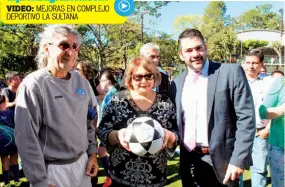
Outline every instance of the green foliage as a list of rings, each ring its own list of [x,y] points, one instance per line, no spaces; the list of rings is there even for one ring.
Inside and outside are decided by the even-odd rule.
[[[226,24],[226,5],[224,2],[220,1],[214,1],[210,2],[205,10],[205,11],[202,18],[203,22],[202,32],[206,38],[210,38],[210,37],[213,33],[217,33],[221,31],[224,27]]]
[[[15,71],[20,72],[25,74],[25,73],[33,71],[37,69],[37,65],[35,61],[34,60],[34,56],[26,56],[11,54],[7,54],[7,56],[0,58],[1,63],[0,65],[1,69],[1,73],[3,76],[6,72],[7,71]]]
[[[99,67],[101,68],[107,66],[123,67],[122,66],[123,63],[126,63],[127,59],[127,50],[135,47],[135,43],[139,41],[140,37],[139,31],[139,27],[136,23],[129,21],[125,22],[127,23],[116,25],[82,25],[79,27],[79,31],[83,37],[83,46],[80,53],[80,59],[87,59],[94,63],[95,67]]]
[[[270,4],[265,4],[263,5],[257,6],[256,8],[249,10],[245,12],[234,20],[234,24],[237,30],[259,29],[261,29],[280,30],[281,16],[275,12],[272,11],[272,5]]]
[[[216,61],[229,61],[232,54],[241,54],[240,48],[241,44],[237,39],[235,31],[239,30],[252,29],[265,29],[280,30],[281,16],[276,13],[272,11],[272,5],[266,4],[259,6],[256,8],[245,12],[240,16],[235,18],[228,15],[226,11],[227,9],[226,4],[222,1],[210,1],[204,12],[202,17],[194,15],[180,16],[177,17],[174,22],[174,26],[179,34],[186,28],[195,28],[201,31],[205,38],[207,43],[208,47],[209,58]],[[243,44],[243,53],[249,49],[269,45],[261,41],[253,41],[248,43]]]
[[[44,25],[30,25],[26,24],[18,25],[7,25],[0,22],[0,62],[1,72],[0,76],[4,77],[5,71],[9,70],[13,70],[21,72],[27,72],[36,68],[34,64],[33,59],[36,55],[37,50],[38,46],[38,33],[41,32]]]
[[[264,40],[248,40],[244,41],[242,45],[243,45],[244,50],[246,51],[257,48],[267,46],[269,42]]]
[[[215,61],[221,61],[228,62],[230,59],[232,54],[236,51],[237,43],[237,39],[235,34],[231,26],[230,26],[222,28],[219,32],[213,34],[209,39],[207,43],[208,45],[208,52],[210,59],[214,60]]]
[[[146,43],[149,42],[153,42],[159,45],[160,49],[160,66],[165,67],[174,67],[179,61],[177,45],[178,45],[176,40],[173,40],[170,35],[160,31],[159,36],[151,36],[147,39]]]
[[[282,49],[284,54],[284,48],[279,41],[275,41],[271,44],[270,48],[271,46],[278,55],[279,63],[281,64],[283,59],[281,58],[282,56]]]
[[[278,41],[274,41],[273,43],[272,41],[271,47],[274,48],[281,48],[282,46],[280,42]]]
[[[12,53],[19,55],[30,55],[34,56],[36,55],[37,47],[37,43],[36,41],[38,37],[38,33],[42,31],[43,25],[32,25],[28,24],[18,25],[8,25],[1,23],[0,24],[0,38],[2,42],[1,43],[0,52],[1,52],[0,56],[6,56],[10,51],[10,54],[12,49],[13,51]]]
[[[101,69],[103,67],[126,67],[127,62],[130,57],[137,55],[139,50],[138,45],[141,40],[141,23],[135,19],[131,19],[123,24],[113,25],[80,25],[78,29],[83,37],[83,46],[82,46],[79,58],[82,59],[86,59],[92,62],[97,67]],[[146,13],[151,16],[159,17],[160,13],[158,12],[158,8],[165,6],[170,2],[157,1],[155,2],[144,2],[136,1],[136,8],[134,14],[136,17],[131,18],[140,18],[140,16]]]
[[[188,28],[194,28],[200,30],[201,30],[202,26],[203,26],[202,17],[203,16],[197,15],[188,15],[184,16],[177,16],[173,24],[174,27],[178,33],[180,33],[184,30]]]
[[[229,61],[231,57],[231,54],[235,52],[235,48],[236,48],[235,44],[237,39],[232,26],[229,22],[229,16],[226,15],[226,9],[227,11],[226,4],[222,1],[218,2],[210,2],[205,11],[202,18],[203,22],[203,27],[200,29],[206,39],[206,42],[208,46],[208,50],[209,58],[215,61]]]

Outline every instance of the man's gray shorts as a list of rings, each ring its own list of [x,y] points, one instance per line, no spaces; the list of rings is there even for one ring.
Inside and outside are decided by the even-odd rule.
[[[80,158],[75,162],[70,164],[61,165],[57,165],[49,164],[47,168],[48,178],[48,184],[53,185],[57,187],[92,187],[91,184],[91,178],[86,175],[86,171],[88,159],[87,153],[83,154],[82,154]]]

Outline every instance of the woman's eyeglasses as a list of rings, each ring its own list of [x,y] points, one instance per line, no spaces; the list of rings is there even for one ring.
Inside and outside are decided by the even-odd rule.
[[[68,49],[72,49],[76,51],[79,51],[80,47],[80,45],[78,44],[72,44],[72,45],[67,42],[62,42],[57,45],[56,46],[62,50],[65,51]],[[49,43],[49,45],[55,45],[53,43]]]
[[[152,73],[150,73],[148,74],[143,75],[139,74],[133,74],[132,76],[133,80],[138,81],[142,81],[143,77],[144,78],[147,80],[153,80],[154,78],[154,74]]]

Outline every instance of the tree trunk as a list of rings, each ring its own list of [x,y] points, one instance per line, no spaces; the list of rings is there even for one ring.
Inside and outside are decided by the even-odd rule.
[[[275,47],[273,48],[274,50],[277,54],[279,58],[279,63],[281,66],[282,57],[281,48],[277,48]]]

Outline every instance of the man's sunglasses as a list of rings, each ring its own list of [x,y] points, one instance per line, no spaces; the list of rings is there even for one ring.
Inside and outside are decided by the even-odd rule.
[[[133,80],[138,81],[142,81],[143,77],[144,78],[147,80],[153,80],[154,78],[154,74],[152,73],[150,73],[148,74],[143,75],[139,74],[133,74],[132,76]]]
[[[76,51],[79,51],[80,47],[80,45],[76,44],[72,44],[72,45],[67,42],[62,42],[58,44],[57,47],[64,51],[66,51],[68,49],[72,49]],[[49,45],[55,45],[53,43],[49,43]]]

